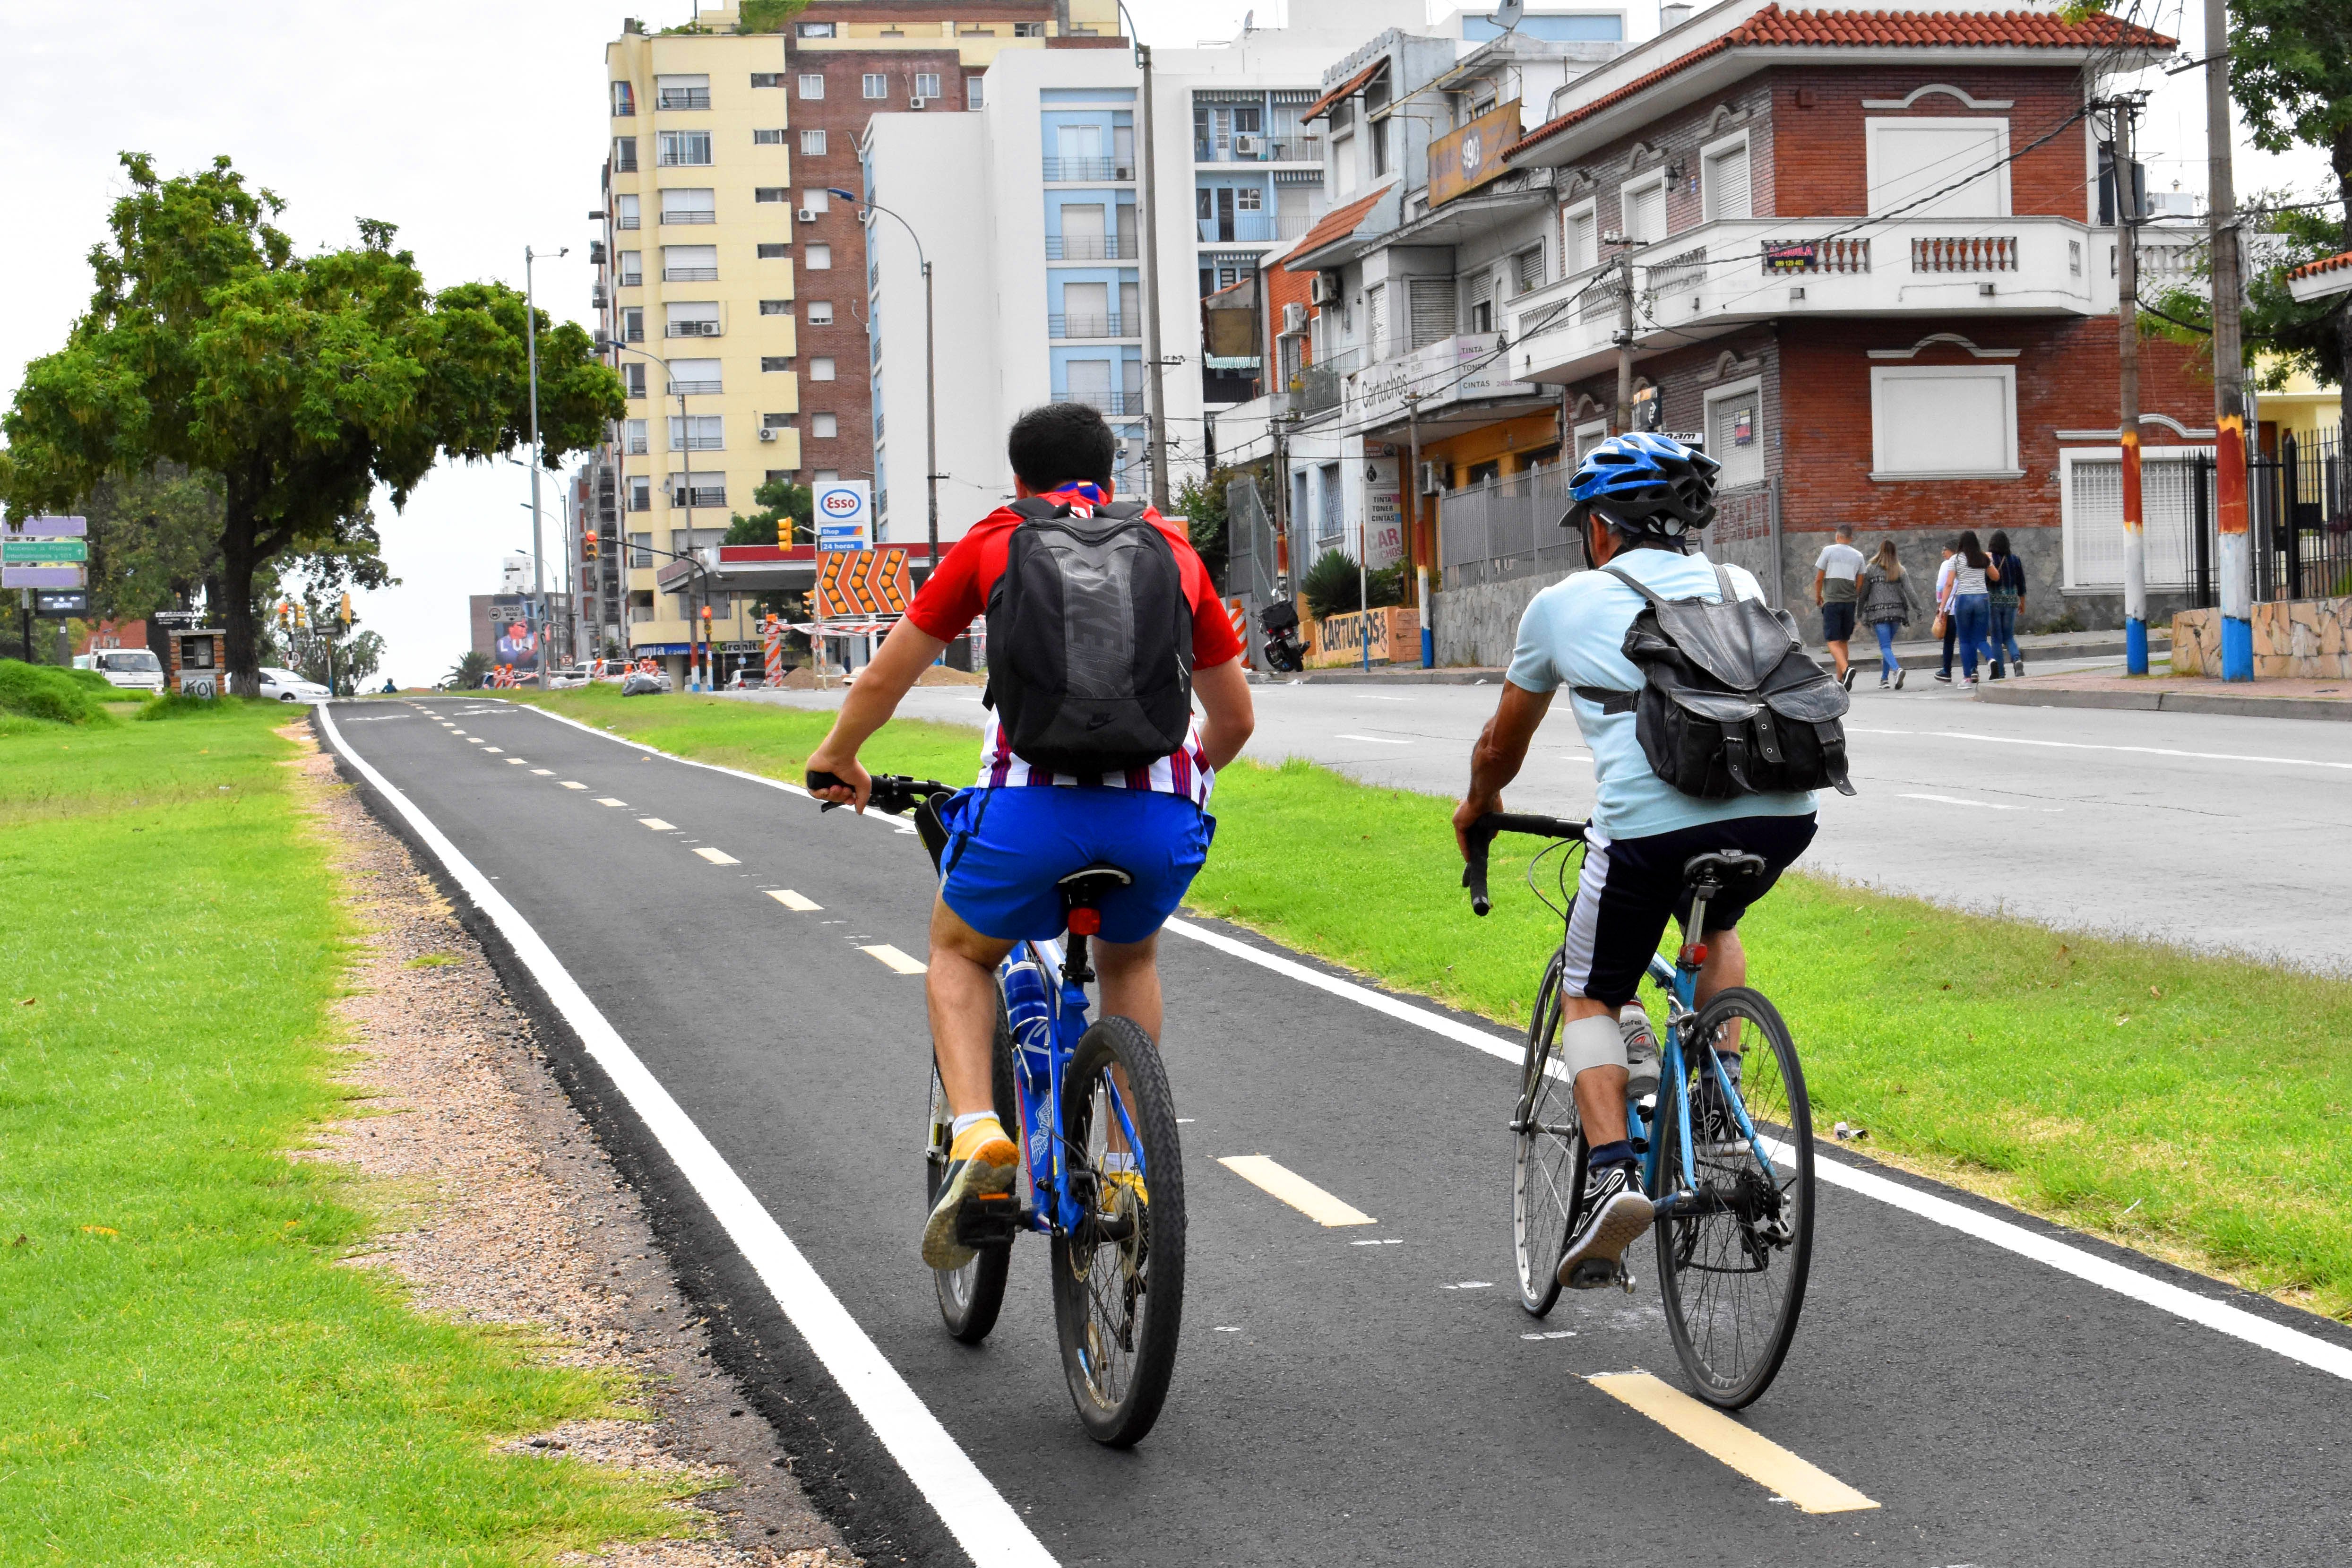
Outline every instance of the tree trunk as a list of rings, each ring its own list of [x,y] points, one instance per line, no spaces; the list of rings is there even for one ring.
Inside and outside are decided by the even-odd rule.
[[[239,696],[258,697],[258,664],[252,589],[257,561],[257,527],[250,498],[237,478],[225,476],[226,491],[218,580],[220,591],[215,602],[226,633],[227,673],[230,689]]]

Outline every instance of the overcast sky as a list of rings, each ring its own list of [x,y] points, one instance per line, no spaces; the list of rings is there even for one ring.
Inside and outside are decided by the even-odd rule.
[[[537,297],[553,316],[591,325],[585,251],[604,135],[602,48],[627,13],[656,28],[687,19],[689,0],[119,0],[79,5],[0,0],[14,107],[0,121],[0,155],[13,173],[15,221],[0,257],[10,308],[0,315],[0,399],[12,397],[26,362],[58,347],[89,292],[86,256],[122,186],[117,152],[148,151],[167,174],[203,166],[217,153],[289,202],[279,224],[303,247],[350,245],[359,216],[394,222],[434,287],[490,277],[521,286],[525,245],[541,249]],[[402,585],[362,597],[360,615],[389,642],[388,672],[407,686],[446,672],[467,646],[466,596],[494,590],[499,557],[529,544],[528,473],[504,463],[437,469],[398,516],[380,499],[387,559]],[[2202,190],[2203,101],[2194,74],[2171,81],[2152,106],[2144,134],[2154,187]],[[1146,39],[1173,47],[1231,36],[1252,3],[1265,20],[1271,0],[1129,0]],[[2326,164],[2313,153],[2284,163],[2253,154],[2241,162],[2240,190],[2289,184],[2320,195]],[[2202,53],[2197,16],[2180,21],[2180,0],[2161,0],[2164,29],[2184,38],[2184,58]]]

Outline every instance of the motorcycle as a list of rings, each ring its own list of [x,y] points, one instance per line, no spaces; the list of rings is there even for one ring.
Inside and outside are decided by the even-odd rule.
[[[1267,605],[1259,612],[1258,620],[1264,637],[1263,652],[1268,669],[1281,673],[1295,673],[1303,669],[1307,649],[1297,636],[1299,618],[1295,604],[1286,599]]]

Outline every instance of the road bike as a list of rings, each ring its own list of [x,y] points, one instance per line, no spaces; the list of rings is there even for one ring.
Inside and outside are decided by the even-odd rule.
[[[1185,1193],[1173,1100],[1157,1047],[1146,1029],[1121,1016],[1088,1021],[1088,939],[1100,931],[1099,900],[1133,879],[1122,867],[1098,861],[1059,879],[1067,941],[1019,942],[1000,965],[992,1078],[995,1112],[1021,1147],[1015,1188],[1006,1198],[967,1205],[959,1237],[978,1251],[961,1268],[934,1271],[939,1305],[950,1335],[967,1345],[983,1341],[1000,1316],[1014,1237],[1025,1231],[1048,1238],[1053,1302],[1065,1375],[1084,1429],[1099,1443],[1123,1448],[1141,1440],[1158,1418],[1170,1385],[1180,1331],[1185,1256]],[[874,775],[868,805],[893,816],[910,815],[937,869],[949,840],[940,809],[954,787],[900,775]],[[935,1199],[948,1165],[952,1115],[934,1061],[926,1134],[927,1204]],[[810,774],[813,791],[841,782],[825,773]]]
[[[1647,978],[1666,995],[1657,1091],[1628,1105],[1627,1128],[1655,1215],[1654,1227],[1662,1299],[1675,1350],[1700,1398],[1723,1409],[1739,1409],[1764,1394],[1782,1364],[1798,1324],[1809,1272],[1814,1207],[1814,1144],[1801,1071],[1790,1031],[1769,998],[1748,986],[1724,988],[1701,1007],[1695,1003],[1707,904],[1728,889],[1769,870],[1760,856],[1731,851],[1695,855],[1682,869],[1691,910],[1674,960],[1653,954]],[[1555,1061],[1566,957],[1564,942],[1548,963],[1531,1014],[1519,1091],[1509,1124],[1516,1142],[1512,1223],[1522,1306],[1539,1319],[1549,1312],[1562,1287],[1557,1269],[1581,1199],[1587,1158],[1570,1078]],[[1570,846],[1582,843],[1585,823],[1520,814],[1486,814],[1471,827],[1465,879],[1476,915],[1487,913],[1487,851],[1498,833],[1528,834],[1555,841],[1528,862],[1528,887],[1565,919],[1535,882],[1538,864],[1558,849],[1563,906]],[[1616,1280],[1630,1292],[1634,1281],[1621,1264]]]

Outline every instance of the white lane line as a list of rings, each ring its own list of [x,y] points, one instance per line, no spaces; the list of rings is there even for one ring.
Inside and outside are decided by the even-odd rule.
[[[1378,1223],[1375,1219],[1265,1155],[1219,1157],[1219,1163],[1328,1228]]]
[[[1865,1195],[2157,1309],[2347,1380],[2352,1380],[2352,1349],[2132,1269],[2020,1226],[1816,1153],[1816,1172],[1822,1182]],[[1518,1068],[1524,1063],[1524,1045],[1282,958],[1181,919],[1171,919],[1165,930],[1483,1052]]]
[[[1644,1372],[1590,1375],[1589,1382],[1719,1462],[1769,1489],[1777,1497],[1811,1514],[1876,1510],[1880,1505],[1856,1489],[1712,1407]]]
[[[914,975],[927,973],[927,965],[888,943],[861,946],[861,951],[875,958],[897,973],[902,975]]]
[[[503,748],[492,746],[486,746],[484,754],[488,755],[502,754]]]
[[[810,1348],[970,1556],[988,1568],[1058,1568],[1055,1560],[882,1352],[725,1159],[604,1016],[533,929],[420,810],[352,749],[323,708],[322,722],[331,742],[400,814],[507,939],[517,956],[718,1219]]]
[[[530,771],[536,776],[551,776],[553,770],[542,768],[535,768]]]
[[[1885,734],[1960,740],[2048,748],[2122,752],[2193,760],[2208,760],[2352,770],[2352,763],[2263,755],[2205,752],[2172,748],[2063,742],[1958,731],[1921,731],[1913,730],[1862,729],[1849,726],[1848,733]]]
[[[487,743],[483,738],[479,737],[467,737],[471,744],[482,745]]]
[[[674,825],[657,817],[647,816],[639,818],[640,824],[655,831],[676,831]]]
[[[516,757],[510,757],[507,759],[509,765],[528,765],[526,759]]]
[[[625,808],[626,803],[617,798],[612,797],[599,797],[595,803],[603,806],[609,807]]]
[[[740,863],[738,859],[715,847],[698,847],[693,852],[714,865],[736,865]]]
[[[585,790],[588,786],[582,783],[575,781],[561,781],[560,786],[570,790]]]
[[[1358,734],[1337,734],[1334,738],[1343,740],[1400,746],[1412,744],[1411,741],[1386,738]]]
[[[1897,797],[1953,805],[2005,811],[2021,811],[2037,809],[2024,806],[1931,794],[1904,793]],[[2054,812],[2059,808],[2038,808],[2042,810]]]
[[[803,912],[821,910],[822,906],[792,889],[771,889],[768,896],[793,910]]]

